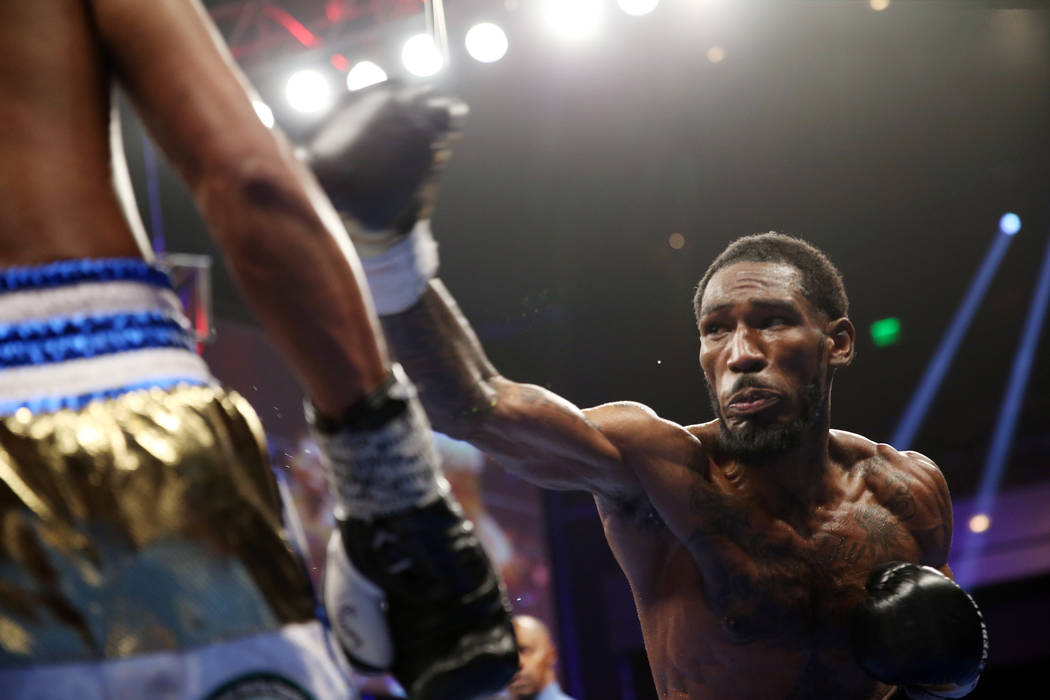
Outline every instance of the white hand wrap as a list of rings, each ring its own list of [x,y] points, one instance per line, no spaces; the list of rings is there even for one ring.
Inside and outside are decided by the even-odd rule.
[[[329,539],[324,573],[323,590],[324,603],[333,629],[341,645],[356,668],[366,672],[383,672],[389,670],[394,660],[394,648],[386,618],[386,597],[383,591],[354,568],[346,553],[340,532],[337,528]]]
[[[329,484],[336,506],[336,517],[368,520],[432,503],[450,491],[450,486],[440,470],[440,457],[437,452],[428,420],[412,385],[399,365],[392,366],[393,381],[370,399],[387,406],[399,405],[390,417],[384,417],[380,425],[364,428],[346,424],[332,432],[318,429],[316,414],[309,407],[307,413],[309,422],[329,479]]]
[[[435,275],[438,269],[437,244],[431,233],[429,219],[419,220],[410,233],[394,245],[377,254],[369,255],[366,246],[358,246],[358,250],[378,315],[388,315],[403,312],[416,303],[424,292],[430,279]]]

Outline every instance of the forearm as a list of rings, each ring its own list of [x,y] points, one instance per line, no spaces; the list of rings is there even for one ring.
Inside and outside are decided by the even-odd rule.
[[[439,280],[431,280],[420,300],[405,311],[380,317],[386,336],[398,361],[402,364],[416,385],[428,414],[435,428],[451,436],[466,440],[478,422],[490,412],[496,402],[496,394],[490,382],[498,374],[485,355],[478,339],[449,292]]]
[[[337,218],[305,173],[286,155],[262,153],[254,163],[246,161],[234,172],[203,179],[194,194],[247,304],[290,365],[310,399],[321,413],[337,415],[381,382],[389,365],[379,326],[368,293],[359,280],[364,280],[358,261]]]

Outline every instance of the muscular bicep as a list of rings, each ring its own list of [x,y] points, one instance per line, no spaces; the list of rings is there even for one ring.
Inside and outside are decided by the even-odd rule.
[[[197,0],[90,0],[96,25],[104,48],[122,88],[127,92],[150,133],[191,186],[214,164],[235,163],[238,157],[248,153],[278,150],[275,138],[256,116],[249,96],[252,90],[230,56],[221,37]]]
[[[599,495],[625,497],[640,493],[641,487],[634,470],[639,457],[625,447],[649,420],[657,420],[647,410],[632,404],[612,404],[584,411],[563,398],[539,386],[513,382],[497,376],[488,382],[493,392],[491,407],[476,421],[467,438],[507,469],[544,488],[585,490]]]
[[[915,514],[913,520],[909,525],[922,551],[922,563],[943,570],[947,570],[947,561],[951,545],[953,529],[953,513],[950,495],[947,483],[940,469],[930,460],[919,453],[907,452],[907,469],[914,481],[913,490],[915,498]]]

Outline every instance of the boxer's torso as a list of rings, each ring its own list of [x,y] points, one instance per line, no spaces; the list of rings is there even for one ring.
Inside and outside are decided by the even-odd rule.
[[[110,150],[108,136],[111,77],[91,19],[89,4],[83,0],[50,0],[43,2],[0,0],[0,40],[5,48],[0,63],[0,125],[0,198],[0,266],[23,265],[70,258],[141,256],[112,185]]]
[[[717,442],[717,424],[709,424],[684,431],[657,437],[679,444],[662,451],[664,457],[638,467],[646,497],[629,504],[598,497],[599,509],[610,545],[631,583],[657,688],[661,698],[885,698],[891,689],[868,678],[852,658],[847,615],[863,597],[867,573],[879,563],[895,559],[925,561],[924,542],[945,528],[921,505],[924,483],[909,472],[908,457],[854,435],[832,431],[828,485],[815,501],[773,510],[733,479],[733,470],[711,459],[702,445]]]

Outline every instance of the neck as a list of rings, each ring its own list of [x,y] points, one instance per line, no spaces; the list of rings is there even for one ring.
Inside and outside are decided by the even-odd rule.
[[[824,411],[823,418],[810,427],[799,446],[759,462],[753,461],[735,460],[726,470],[727,476],[741,488],[750,493],[772,513],[787,514],[792,511],[825,501],[829,490],[828,477],[833,467],[829,454],[830,434],[828,412]]]

